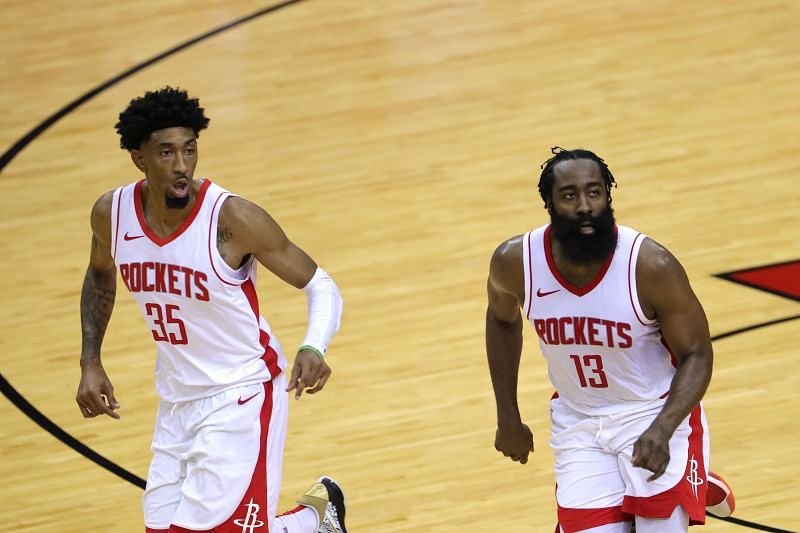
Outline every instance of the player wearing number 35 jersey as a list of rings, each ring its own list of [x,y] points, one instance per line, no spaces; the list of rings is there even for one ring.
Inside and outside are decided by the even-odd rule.
[[[324,387],[332,371],[323,356],[340,323],[342,303],[337,287],[328,274],[286,236],[278,224],[263,210],[206,179],[194,179],[199,132],[209,124],[203,109],[186,92],[168,87],[132,100],[116,125],[124,148],[145,178],[105,194],[97,201],[92,212],[92,248],[81,299],[82,347],[81,378],[76,399],[84,418],[104,414],[117,419],[120,406],[100,358],[100,348],[115,298],[117,273],[137,301],[157,348],[156,387],[160,400],[152,443],[152,456],[143,502],[145,528],[148,533],[167,533],[191,531],[312,533],[318,531],[346,533],[344,496],[337,482],[324,476],[314,483],[292,511],[277,515],[287,417],[288,392],[315,394]],[[287,379],[288,364],[276,338],[263,316],[256,290],[256,270],[258,262],[291,286],[302,289],[308,300],[308,330]]]
[[[523,315],[537,335],[555,392],[551,401],[551,446],[554,450],[558,528],[561,532],[627,533],[635,522],[637,533],[669,533],[686,531],[689,524],[703,524],[706,508],[720,516],[732,511],[733,501],[729,488],[715,475],[709,475],[709,435],[700,401],[712,375],[712,350],[706,317],[678,261],[665,249],[642,234],[614,222],[610,191],[615,182],[604,161],[590,151],[553,149],[555,156],[544,165],[539,189],[552,223],[504,242],[495,252],[490,267],[486,332],[488,358],[497,405],[498,424],[495,447],[516,462],[526,463],[533,446],[532,432],[522,422],[517,404],[516,389],[522,342]]]

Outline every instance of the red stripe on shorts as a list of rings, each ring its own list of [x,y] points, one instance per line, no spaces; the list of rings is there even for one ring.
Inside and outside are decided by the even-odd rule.
[[[146,528],[146,533],[240,533],[244,531],[251,531],[268,532],[267,485],[267,443],[269,427],[272,411],[272,381],[264,382],[265,399],[261,409],[260,418],[261,431],[259,451],[257,461],[251,478],[251,482],[244,496],[232,515],[223,523],[211,529],[200,532],[173,525],[167,530],[159,530]]]
[[[688,439],[689,443],[686,466],[684,474],[677,484],[668,490],[650,497],[640,497],[625,495],[623,503],[623,511],[629,513],[647,518],[668,518],[678,505],[682,505],[690,517],[690,525],[699,525],[705,523],[705,507],[707,484],[705,461],[703,455],[703,436],[704,432],[701,420],[702,408],[698,404],[692,411],[689,418],[691,432]]]
[[[267,485],[267,444],[269,427],[272,411],[273,385],[272,381],[263,383],[265,398],[260,414],[261,434],[258,458],[252,475],[251,482],[238,506],[232,515],[222,524],[213,529],[213,533],[240,533],[244,531],[268,532]]]
[[[567,508],[558,505],[557,513],[559,524],[565,533],[571,533],[613,523],[626,522],[632,521],[633,517],[629,514],[622,511],[622,506],[618,506],[605,508],[589,508],[585,509]]]

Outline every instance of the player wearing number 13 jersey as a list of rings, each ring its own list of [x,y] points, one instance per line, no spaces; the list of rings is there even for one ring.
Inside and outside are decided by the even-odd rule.
[[[703,524],[706,508],[721,516],[727,512],[715,505],[721,492],[730,513],[733,503],[728,486],[709,473],[709,441],[707,425],[700,401],[711,379],[712,350],[706,317],[679,262],[665,249],[642,234],[614,222],[610,191],[615,182],[604,161],[590,151],[553,149],[555,156],[544,164],[539,189],[552,223],[502,243],[492,258],[488,285],[489,301],[486,322],[487,352],[497,406],[498,424],[495,447],[505,455],[524,464],[533,448],[532,432],[521,420],[515,392],[522,344],[522,321],[528,319],[536,334],[556,392],[551,401],[551,446],[554,452],[559,532],[628,533],[635,523],[637,533],[664,533],[685,532],[689,524]]]
[[[137,301],[157,348],[156,387],[160,400],[151,447],[153,452],[143,502],[145,528],[148,533],[170,533],[190,531],[311,533],[318,531],[346,533],[344,497],[338,484],[328,477],[318,479],[290,512],[276,516],[287,422],[287,392],[294,389],[296,398],[322,390],[331,372],[323,356],[341,321],[342,300],[332,278],[286,236],[280,227],[264,210],[205,179],[194,179],[199,132],[209,124],[203,109],[186,92],[168,87],[132,100],[117,125],[122,145],[145,178],[102,195],[92,210],[92,248],[81,299],[82,349],[81,378],[76,399],[83,415],[88,418],[104,414],[119,419],[114,389],[100,359],[100,348],[115,298],[117,273]],[[288,284],[303,290],[308,300],[308,330],[287,380],[284,371],[289,367],[278,342],[265,319],[256,292],[256,269],[258,262]]]

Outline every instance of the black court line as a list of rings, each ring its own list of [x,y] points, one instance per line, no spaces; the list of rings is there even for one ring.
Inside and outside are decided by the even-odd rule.
[[[16,155],[40,135],[59,120],[102,92],[138,72],[174,54],[211,37],[262,16],[305,0],[287,0],[252,13],[218,27],[184,42],[133,67],[114,77],[86,93],[57,111],[30,131],[0,156],[0,173]],[[88,459],[125,480],[142,489],[147,485],[145,480],[99,454],[59,427],[24,398],[0,373],[0,390],[7,399],[34,422],[57,439]],[[720,518],[707,514],[707,516],[756,530],[780,533],[793,533],[793,532],[732,517]],[[800,318],[799,315],[767,322],[717,335],[711,339],[716,340],[775,324]]]
[[[758,324],[745,327],[734,330],[716,335],[711,338],[712,342],[718,340],[753,330],[789,321],[800,319],[800,314],[786,317],[765,322]]]
[[[305,0],[287,0],[234,20],[193,38],[145,61],[129,69],[105,82],[66,105],[34,128],[19,140],[0,157],[0,173],[9,162],[22,150],[36,138],[59,120],[97,95],[143,69],[193,45],[208,39],[213,36],[236,27],[259,17],[279,10],[294,4],[300,3]]]
[[[752,529],[762,531],[777,533],[798,533],[791,531],[764,525],[737,518],[732,516],[723,518],[716,517],[706,512],[706,516]]]
[[[21,411],[46,431],[75,451],[114,474],[144,490],[146,484],[145,480],[113,462],[96,452],[62,429],[43,414],[14,389],[6,379],[0,373],[0,391]]]

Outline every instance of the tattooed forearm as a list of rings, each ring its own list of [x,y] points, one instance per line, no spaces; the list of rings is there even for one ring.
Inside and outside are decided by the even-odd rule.
[[[81,361],[99,357],[101,344],[113,309],[116,291],[116,271],[96,272],[90,267],[87,271],[84,281],[81,298],[81,305],[82,347]]]
[[[227,258],[224,250],[224,243],[230,240],[233,236],[232,231],[226,226],[221,225],[218,226],[217,243],[217,247],[221,257],[225,260]]]

